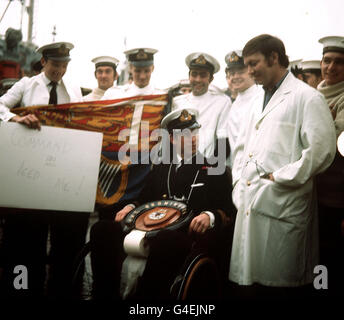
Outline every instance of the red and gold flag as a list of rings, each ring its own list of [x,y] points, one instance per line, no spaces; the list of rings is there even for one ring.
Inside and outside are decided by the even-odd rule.
[[[11,109],[11,111],[18,114],[34,113],[43,125],[65,128],[103,132],[103,141],[101,161],[99,172],[96,203],[104,205],[110,205],[120,201],[135,199],[143,187],[144,180],[149,171],[150,166],[147,161],[136,163],[129,161],[126,165],[119,158],[119,153],[125,145],[130,146],[130,152],[138,153],[136,159],[142,159],[141,154],[151,150],[155,143],[149,139],[151,132],[159,127],[167,104],[168,96],[162,95],[140,96],[122,99],[64,104],[60,105],[35,106]]]

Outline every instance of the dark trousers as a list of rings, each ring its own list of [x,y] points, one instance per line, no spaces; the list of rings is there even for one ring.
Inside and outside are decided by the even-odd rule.
[[[327,294],[331,295],[344,296],[344,236],[341,230],[341,224],[344,219],[344,208],[338,208],[328,207],[320,204],[318,207],[319,209],[319,233],[320,255],[320,264],[326,266],[328,273],[328,287]]]
[[[111,299],[120,300],[120,277],[123,260],[126,256],[123,247],[124,234],[119,223],[116,223],[109,219],[104,219],[95,223],[92,227],[90,233],[91,257],[91,263],[93,278],[92,297],[95,299]]]
[[[1,284],[1,292],[3,296],[16,297],[43,297],[44,293],[44,287],[46,274],[47,252],[46,248],[48,233],[48,216],[41,212],[38,212],[34,214],[20,210],[11,210],[4,218],[3,232],[0,263],[3,270],[3,274]],[[19,265],[23,265],[27,268],[28,276],[28,290],[15,290],[13,283],[15,277],[14,268]]]
[[[88,225],[89,213],[68,212],[8,209],[3,216],[4,222],[2,240],[0,251],[0,266],[3,270],[1,285],[1,294],[6,297],[26,298],[27,297],[42,297],[47,294],[49,297],[68,298],[72,297],[77,293],[73,291],[72,278],[73,266],[76,256],[85,243],[85,239]],[[14,279],[17,275],[14,272],[14,268],[19,265],[23,265],[27,268],[28,278],[28,289],[16,289],[13,284]],[[50,251],[48,252],[47,244],[48,234],[50,229]],[[48,277],[46,275],[46,269],[48,265],[49,270]],[[78,286],[81,290],[81,278]]]

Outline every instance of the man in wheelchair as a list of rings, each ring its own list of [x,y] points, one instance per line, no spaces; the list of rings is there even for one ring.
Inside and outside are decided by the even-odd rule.
[[[221,283],[226,277],[229,261],[232,228],[235,210],[231,200],[231,182],[225,170],[221,172],[211,171],[210,162],[197,152],[197,141],[199,125],[197,121],[198,111],[194,109],[179,109],[170,113],[162,120],[161,127],[168,131],[170,154],[168,163],[165,161],[153,166],[144,187],[137,200],[124,206],[115,216],[115,221],[98,221],[91,230],[91,261],[94,280],[93,294],[95,298],[156,299],[219,298]]]

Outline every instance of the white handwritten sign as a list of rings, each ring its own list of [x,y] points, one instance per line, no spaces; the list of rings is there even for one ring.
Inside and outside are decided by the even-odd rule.
[[[43,126],[40,131],[27,128],[26,126],[14,123],[8,123],[0,122],[0,207],[6,207],[69,211],[92,212],[94,209],[103,135],[99,133],[87,131]]]

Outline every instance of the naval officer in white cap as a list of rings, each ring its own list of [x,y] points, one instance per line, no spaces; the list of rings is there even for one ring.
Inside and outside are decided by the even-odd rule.
[[[230,197],[231,189],[231,184],[226,172],[218,175],[212,175],[206,159],[197,152],[196,144],[198,132],[200,125],[197,121],[198,115],[198,109],[182,108],[174,111],[165,116],[161,123],[161,127],[168,132],[169,140],[167,148],[171,148],[169,161],[153,165],[143,189],[136,199],[130,204],[126,205],[116,212],[115,221],[108,219],[104,219],[93,225],[90,234],[90,241],[92,248],[92,268],[94,280],[93,292],[95,299],[114,299],[118,298],[131,299],[156,299],[169,301],[174,298],[170,290],[187,256],[192,252],[205,252],[212,257],[219,268],[219,275],[225,274],[225,250],[227,242],[221,240],[224,234],[230,238],[230,231],[227,227],[234,217],[234,208]],[[162,227],[157,236],[146,242],[149,249],[148,256],[139,259],[127,254],[126,249],[123,245],[124,235],[122,225],[126,225],[129,212],[149,202],[162,199],[180,201],[187,201],[188,208],[193,214],[185,229],[179,228],[172,230]],[[209,297],[214,293],[201,290],[196,297]],[[201,281],[205,284],[214,280],[202,277]],[[176,154],[178,161],[173,161]],[[155,222],[160,223],[157,218]]]
[[[234,50],[225,55],[225,61],[227,65],[226,70],[226,74],[230,77],[232,88],[237,94],[236,98],[232,105],[228,119],[228,135],[231,148],[234,149],[240,130],[243,127],[252,108],[252,101],[261,92],[262,88],[256,84],[252,76],[249,74],[247,66],[245,66],[242,54],[242,50]],[[227,163],[231,168],[233,163],[233,154],[231,153]]]
[[[344,248],[343,236],[344,232],[344,159],[340,154],[337,147],[336,156],[330,167],[322,174],[318,176],[317,183],[319,215],[320,247],[320,264],[324,265],[328,268],[329,280],[329,293],[341,293],[344,285],[344,278],[343,274],[344,262],[343,254]],[[322,75],[324,80],[318,85],[317,89],[324,95],[332,114],[336,131],[337,139],[344,130],[344,37],[338,36],[330,36],[319,39],[319,41],[323,46],[323,56],[321,62],[321,67]]]
[[[95,76],[98,83],[98,87],[93,89],[92,92],[82,98],[85,101],[92,101],[101,100],[106,90],[114,86],[114,82],[118,79],[118,74],[116,69],[119,62],[119,60],[113,57],[109,56],[100,56],[91,60],[95,65]]]
[[[41,64],[43,68],[41,73],[30,78],[24,77],[19,81],[4,95],[0,99],[0,120],[5,121],[11,121],[24,124],[31,128],[40,128],[40,124],[37,118],[32,114],[24,116],[20,116],[10,112],[11,108],[17,105],[24,106],[56,104],[61,104],[82,101],[82,95],[80,87],[74,86],[65,82],[63,77],[66,72],[70,59],[70,51],[74,48],[73,44],[66,42],[56,42],[38,48],[37,52],[42,54]]]
[[[128,85],[113,87],[107,90],[103,96],[102,100],[107,100],[114,99],[137,96],[146,95],[162,94],[165,93],[164,91],[156,88],[150,83],[152,73],[154,70],[154,55],[157,51],[156,49],[148,48],[137,48],[123,52],[126,54],[129,64],[130,72],[133,78],[133,82]]]
[[[302,73],[303,77],[303,81],[314,88],[317,88],[318,84],[322,81],[321,69],[320,64],[320,60],[303,60],[301,63]]]
[[[196,52],[188,55],[185,60],[186,64],[189,68],[189,78],[192,89],[191,93],[178,96],[173,99],[173,104],[172,109],[183,108],[196,108],[199,112],[199,121],[201,128],[199,134],[199,151],[209,158],[213,156],[218,145],[220,138],[225,142],[227,151],[229,151],[226,126],[231,104],[230,98],[220,91],[209,90],[210,83],[212,82],[214,74],[219,71],[220,65],[216,59],[207,53]],[[222,152],[225,159],[226,157],[226,150],[219,150],[219,156]]]

